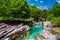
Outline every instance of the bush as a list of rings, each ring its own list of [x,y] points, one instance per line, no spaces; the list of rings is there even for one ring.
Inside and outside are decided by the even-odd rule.
[[[52,19],[51,22],[52,22],[54,27],[60,27],[60,17],[56,17]]]

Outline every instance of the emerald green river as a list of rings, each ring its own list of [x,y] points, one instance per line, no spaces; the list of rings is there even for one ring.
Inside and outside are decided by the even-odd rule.
[[[30,29],[30,34],[24,39],[27,40],[34,40],[34,38],[40,34],[43,30],[43,29],[42,25],[38,25],[40,26],[35,26]]]
[[[44,30],[43,25],[43,24],[39,25],[38,26],[36,25],[35,27],[35,25],[27,32],[29,33],[23,33],[27,35],[22,36],[25,38],[23,38],[17,37],[16,40],[34,40],[35,37],[39,36],[40,33]]]

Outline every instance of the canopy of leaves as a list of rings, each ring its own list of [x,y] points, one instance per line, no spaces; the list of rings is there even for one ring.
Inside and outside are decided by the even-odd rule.
[[[21,18],[26,18],[35,17],[35,15],[38,19],[40,12],[39,8],[38,10],[37,7],[33,5],[34,6],[31,6],[27,4],[27,0],[0,0],[0,20],[19,20]]]
[[[55,17],[56,17],[60,16],[60,4],[59,4],[56,2],[51,11],[52,11],[53,14],[54,12]]]

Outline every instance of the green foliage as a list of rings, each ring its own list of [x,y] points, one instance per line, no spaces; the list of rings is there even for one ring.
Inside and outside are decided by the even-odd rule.
[[[51,11],[50,9],[50,13],[47,18],[49,20],[53,23],[54,26],[59,27],[60,27],[60,5],[57,3],[55,3],[55,4],[52,9]]]
[[[0,0],[0,20],[15,20],[19,20],[21,18],[25,18],[23,19],[32,17],[35,18],[33,17],[39,18],[40,16],[40,11],[37,7],[33,5],[31,6],[27,4],[27,0]],[[19,19],[18,19],[18,18],[19,18]]]
[[[40,14],[41,10],[36,7],[37,6],[32,5],[30,8],[30,13],[31,11],[30,16],[31,17],[32,17],[36,19],[39,19],[40,17],[41,12]]]
[[[60,17],[56,17],[51,20],[51,21],[54,25],[54,27],[60,27]]]
[[[48,20],[53,20],[53,18],[55,18],[54,14],[48,14],[47,17]]]
[[[0,0],[0,20],[21,20],[26,21],[33,20],[29,18],[40,19],[42,19],[40,18],[46,19],[50,21],[56,26],[60,26],[60,22],[59,24],[60,20],[60,5],[56,3],[55,4],[51,10],[50,9],[46,12],[44,12],[39,9],[34,5],[31,5],[31,6],[27,4],[27,0]]]
[[[53,10],[51,10],[53,14],[54,12],[55,17],[56,17],[60,16],[60,5],[57,3],[56,2],[52,9]]]
[[[0,17],[9,17],[9,21],[11,18],[15,18],[18,17],[16,18],[20,17],[24,17],[25,16],[27,12],[26,13],[27,9],[26,9],[28,6],[26,0],[21,1],[23,0],[1,0],[0,3],[0,15],[1,13]],[[3,18],[3,20],[4,20],[4,19]]]

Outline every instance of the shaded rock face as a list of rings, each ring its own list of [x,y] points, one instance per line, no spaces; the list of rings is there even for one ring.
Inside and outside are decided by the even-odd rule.
[[[33,25],[38,25],[42,24],[42,22],[38,20],[34,21],[33,20]]]
[[[14,20],[12,21],[8,20],[4,21],[4,20],[0,22],[0,23],[3,23],[14,26],[15,25],[17,25],[23,23],[25,25],[29,25],[29,23],[32,24],[32,21],[26,22],[28,21],[23,21],[17,20],[19,21]],[[2,25],[3,25],[4,24],[2,24]]]
[[[33,22],[30,22],[26,25],[29,25],[31,28],[33,26]]]

